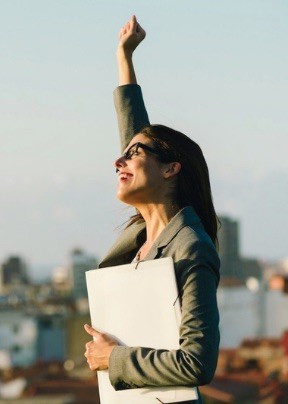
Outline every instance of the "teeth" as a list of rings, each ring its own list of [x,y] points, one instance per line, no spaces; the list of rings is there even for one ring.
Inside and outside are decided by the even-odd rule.
[[[119,176],[121,179],[127,179],[130,175],[127,173],[120,173]]]

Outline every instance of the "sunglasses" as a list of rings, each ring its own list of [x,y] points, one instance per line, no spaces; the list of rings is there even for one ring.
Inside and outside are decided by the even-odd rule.
[[[161,156],[161,154],[159,151],[152,147],[147,145],[140,142],[138,142],[130,146],[126,152],[124,152],[122,156],[127,160],[131,159],[132,157],[138,153],[138,149],[141,148],[144,150],[148,151],[159,156]]]

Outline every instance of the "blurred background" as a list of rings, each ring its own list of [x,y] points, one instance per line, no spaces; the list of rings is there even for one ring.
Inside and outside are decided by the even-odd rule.
[[[147,37],[135,55],[134,60],[151,122],[164,124],[184,132],[200,144],[209,166],[215,206],[222,224],[219,234],[222,278],[218,292],[220,314],[221,348],[216,375],[211,384],[201,388],[206,403],[288,403],[288,255],[287,244],[288,210],[287,107],[288,103],[287,2],[263,0],[248,1],[210,0],[155,1],[109,0],[1,0],[0,5],[0,98],[1,108],[0,131],[0,237],[0,402],[53,403],[99,403],[96,375],[90,371],[83,355],[86,336],[82,325],[90,320],[84,271],[95,268],[119,233],[121,226],[133,211],[116,201],[116,178],[113,163],[120,151],[112,93],[117,84],[116,49],[119,30],[134,13],[147,32]]]

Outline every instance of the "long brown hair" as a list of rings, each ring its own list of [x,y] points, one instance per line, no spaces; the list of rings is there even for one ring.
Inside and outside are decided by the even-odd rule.
[[[188,206],[192,206],[200,218],[204,227],[214,244],[217,244],[217,236],[218,220],[213,203],[209,175],[209,170],[201,149],[197,143],[184,134],[180,132],[163,125],[150,125],[143,128],[140,132],[152,141],[154,147],[159,153],[158,159],[162,162],[167,163],[176,161],[181,163],[181,169],[177,176],[177,191],[175,196],[177,204],[181,208]],[[141,214],[137,214],[131,218],[130,224],[141,218]]]

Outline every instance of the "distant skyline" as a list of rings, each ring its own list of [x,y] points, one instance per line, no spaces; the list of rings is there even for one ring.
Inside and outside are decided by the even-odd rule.
[[[112,163],[119,154],[119,145],[112,93],[117,84],[116,51],[118,30],[134,13],[147,31],[147,37],[135,55],[135,64],[151,122],[162,123],[182,131],[199,143],[208,162],[215,204],[218,214],[230,216],[240,222],[241,255],[270,260],[287,258],[288,198],[288,108],[287,2],[262,0],[234,2],[227,0],[164,2],[141,1],[53,0],[47,2],[36,0],[2,0],[0,17],[1,51],[0,80],[1,85],[0,98],[1,111],[0,128],[0,213],[0,264],[10,255],[21,255],[32,267],[62,264],[73,247],[78,246],[101,259],[118,234],[118,228],[132,211],[115,200],[116,178]]]

